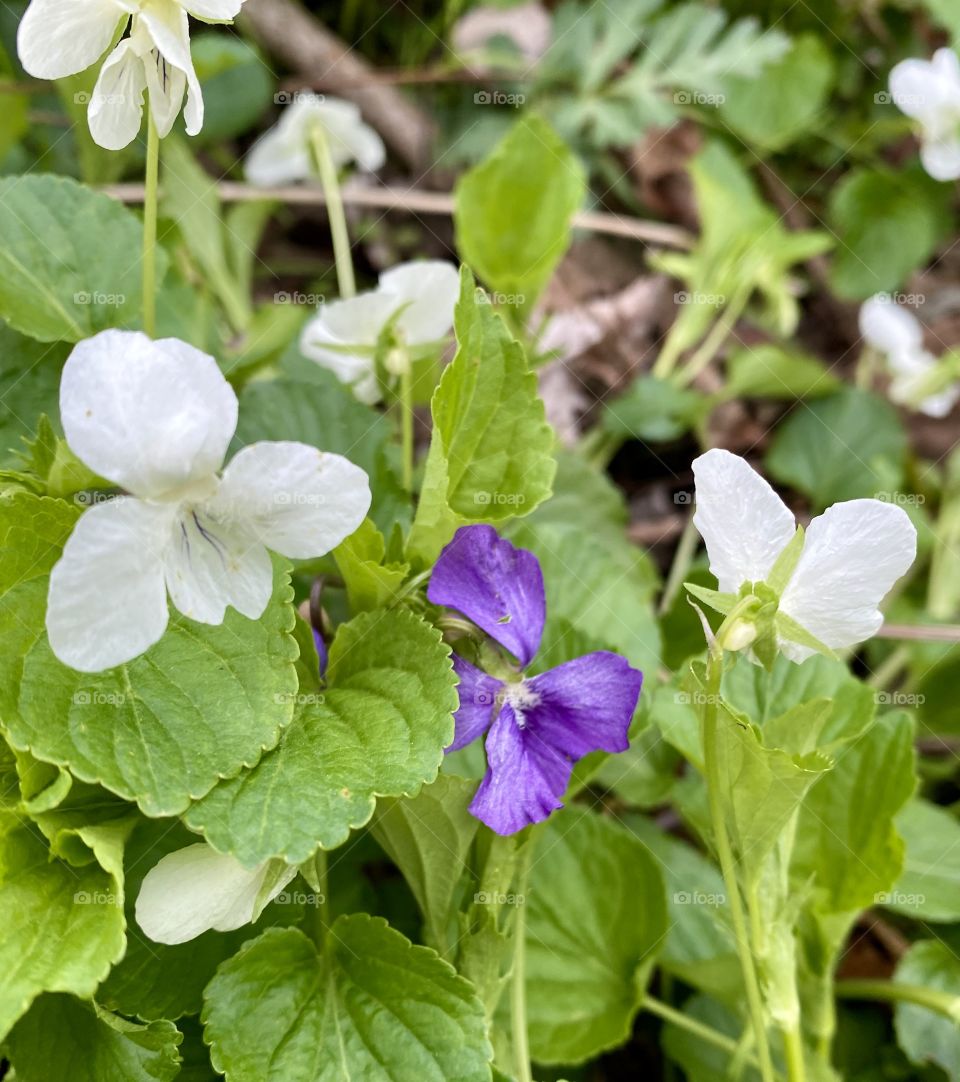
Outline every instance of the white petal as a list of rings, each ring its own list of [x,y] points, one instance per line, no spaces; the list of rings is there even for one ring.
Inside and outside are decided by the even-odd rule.
[[[169,620],[163,573],[163,547],[169,535],[172,508],[148,504],[132,498],[120,498],[91,508],[81,516],[65,546],[63,555],[51,572],[46,623],[50,644],[58,659],[83,672],[98,672],[128,661],[145,651],[161,637]]]
[[[220,468],[237,421],[237,398],[212,357],[174,338],[153,342],[138,332],[107,330],[76,345],[63,370],[60,392],[61,419],[68,444],[84,463],[99,474],[139,496],[159,498],[183,486],[211,476]]]
[[[189,14],[202,21],[213,23],[223,23],[232,21],[240,11],[243,0],[182,0],[184,7]]]
[[[137,54],[129,39],[124,39],[106,60],[99,75],[88,106],[88,123],[92,137],[99,146],[109,150],[121,150],[135,140],[141,128],[143,109],[143,96],[146,85],[146,75],[142,58]]]
[[[896,64],[890,73],[889,80],[890,94],[898,108],[909,117],[923,121],[934,114],[951,100],[949,86],[930,62],[917,59],[909,59]]]
[[[203,103],[202,92],[194,68],[190,48],[189,29],[186,11],[178,4],[170,4],[168,0],[148,0],[143,6],[137,20],[143,26],[166,63],[173,66],[185,79],[188,90],[188,98],[184,116],[187,133],[194,136],[201,130],[203,121]],[[159,128],[162,122],[167,125],[170,112],[170,105],[168,101],[155,117]],[[162,67],[158,74],[157,96],[164,97],[163,90],[167,85]],[[168,96],[180,103],[182,88],[179,96],[174,89]],[[153,80],[148,72],[148,80],[153,91]]]
[[[249,618],[256,619],[263,614],[272,594],[272,567],[269,555],[261,543],[250,534],[220,519],[204,505],[192,508],[185,508],[173,524],[165,564],[166,583],[173,603],[182,614],[201,623],[216,625],[223,622],[228,605]]]
[[[362,170],[373,172],[385,163],[386,151],[382,140],[375,130],[363,122],[359,108],[355,103],[331,97],[324,97],[308,110],[304,110],[305,131],[309,137],[310,126],[315,123],[322,125],[334,163],[338,168],[355,162]]]
[[[268,548],[292,559],[306,559],[324,555],[353,533],[364,520],[371,502],[368,478],[365,472],[342,456],[322,451],[302,443],[284,441],[256,443],[241,450],[229,463],[214,501],[215,513],[225,521],[234,521]]]
[[[269,187],[302,181],[313,175],[312,157],[305,142],[280,124],[266,132],[254,145],[248,154],[244,164],[246,178],[252,184],[259,187]]]
[[[742,458],[724,450],[712,449],[693,462],[696,497],[695,525],[706,543],[712,573],[717,577],[721,592],[735,592],[743,582],[764,580],[781,552],[794,535],[796,526],[794,517],[767,481]]]
[[[920,153],[921,161],[927,173],[936,180],[947,181],[960,177],[960,141],[954,133],[939,139],[924,139],[921,145]],[[960,126],[960,114],[956,119],[956,124]]]
[[[438,341],[448,333],[453,325],[454,308],[459,296],[459,274],[454,264],[439,260],[422,260],[399,264],[380,275],[379,289],[397,298],[397,306],[406,305],[398,321],[398,329],[402,331],[408,342],[415,345]]]
[[[351,387],[361,401],[372,405],[380,399],[380,393],[374,365],[373,350],[384,327],[397,308],[396,298],[379,290],[321,305],[316,316],[307,323],[301,335],[300,347],[304,356],[333,372],[341,381]],[[350,347],[364,347],[354,353],[350,352]]]
[[[255,906],[269,868],[269,861],[249,871],[233,857],[218,853],[205,843],[198,843],[173,852],[162,858],[144,877],[135,905],[136,919],[144,933],[155,942],[170,944],[184,943],[209,930],[229,931],[251,923],[255,918]],[[270,893],[271,900],[278,895],[296,874],[297,869],[291,866]]]
[[[842,649],[867,639],[879,629],[883,618],[877,606],[896,581],[909,569],[916,555],[916,531],[905,511],[896,505],[872,499],[861,499],[833,505],[810,523],[801,557],[783,594],[780,609],[829,647]],[[784,644],[784,652],[794,660],[802,660],[813,652],[796,644]]]
[[[142,60],[149,93],[149,105],[160,139],[167,138],[181,110],[187,83],[185,74],[179,69],[167,63],[156,50],[150,50]]]
[[[861,335],[873,347],[885,353],[906,353],[922,349],[923,331],[920,323],[911,312],[895,303],[885,294],[878,294],[864,302],[859,313],[859,327]]]
[[[129,18],[123,6],[115,0],[32,0],[18,27],[17,48],[21,63],[28,74],[40,79],[57,79],[82,72],[96,62],[109,47],[120,22]]]

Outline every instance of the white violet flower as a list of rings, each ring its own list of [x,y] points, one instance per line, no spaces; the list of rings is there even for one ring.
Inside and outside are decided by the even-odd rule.
[[[278,861],[267,861],[251,870],[229,855],[221,854],[202,841],[173,852],[162,858],[144,877],[135,905],[135,915],[140,928],[152,941],[171,945],[184,943],[210,930],[226,932],[254,922],[268,904],[280,894],[297,873],[296,866],[284,866]]]
[[[910,59],[902,61],[891,70],[889,80],[890,96],[904,114],[919,123],[921,144],[920,156],[924,168],[931,177],[943,181],[960,178],[960,61],[953,49],[941,48],[934,53],[932,60]]]
[[[877,606],[898,579],[908,570],[916,555],[916,530],[902,507],[875,499],[859,499],[835,504],[809,523],[799,556],[779,596],[778,611],[831,650],[845,648],[868,639],[880,628],[883,618]],[[711,572],[717,577],[721,593],[736,594],[745,583],[765,583],[781,555],[795,537],[797,526],[794,516],[766,480],[742,458],[722,449],[712,449],[692,462],[697,496],[694,522],[706,544]],[[780,637],[779,648],[791,661],[801,662],[816,652],[812,647]]]
[[[459,294],[459,276],[455,266],[445,261],[421,260],[400,264],[381,274],[377,289],[351,298],[324,303],[301,333],[300,349],[305,356],[331,371],[344,383],[350,386],[361,401],[374,405],[381,397],[375,363],[376,346],[392,319],[392,332],[398,345],[405,349],[434,346],[444,339],[453,325],[454,310]]]
[[[860,333],[866,342],[885,356],[893,378],[889,390],[890,398],[898,404],[908,406],[934,418],[942,418],[949,414],[960,397],[960,386],[954,385],[931,394],[924,394],[924,388],[939,365],[937,359],[923,347],[923,327],[909,310],[896,304],[886,294],[877,294],[862,304],[859,315]]]
[[[268,187],[307,180],[317,175],[317,170],[313,140],[315,130],[321,130],[334,165],[338,169],[354,162],[364,172],[374,172],[384,164],[386,153],[383,141],[374,129],[363,122],[359,108],[352,102],[320,95],[297,94],[293,102],[285,110],[279,122],[254,144],[245,162],[245,174],[250,183],[260,187]]]
[[[129,35],[121,39],[105,61],[88,105],[88,121],[93,139],[105,149],[120,150],[135,139],[141,127],[144,91],[149,91],[149,106],[161,137],[168,135],[187,95],[185,118],[187,133],[197,135],[203,124],[203,96],[191,59],[188,14],[208,23],[230,22],[238,13],[244,0],[32,0],[18,28],[18,53],[24,69],[35,78],[56,79],[78,74],[97,62],[132,18]]]
[[[161,638],[168,623],[167,594],[183,615],[206,624],[221,624],[228,605],[253,620],[261,616],[271,598],[273,577],[269,549],[294,560],[324,555],[357,529],[365,517],[371,499],[366,473],[345,458],[298,442],[259,442],[241,449],[219,474],[238,419],[238,399],[212,357],[177,339],[152,341],[140,332],[107,330],[77,345],[65,364],[60,387],[61,419],[68,446],[89,468],[130,494],[93,505],[79,518],[51,575],[46,624],[52,650],[62,661],[80,671],[99,671],[132,660]]]

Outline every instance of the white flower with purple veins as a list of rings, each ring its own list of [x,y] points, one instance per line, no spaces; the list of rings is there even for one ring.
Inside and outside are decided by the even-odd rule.
[[[135,915],[140,928],[152,941],[171,945],[184,943],[210,930],[227,932],[255,922],[267,904],[278,896],[297,873],[297,868],[278,861],[269,861],[248,870],[234,858],[217,852],[205,843],[197,843],[171,853],[161,859],[144,877],[135,905]]]
[[[861,335],[868,344],[885,355],[892,377],[889,394],[894,402],[916,409],[930,417],[941,418],[949,414],[960,397],[960,387],[955,383],[941,390],[929,391],[936,380],[936,372],[941,367],[937,359],[923,347],[923,327],[909,310],[894,303],[886,295],[878,294],[864,303],[860,309],[859,324]]]
[[[890,95],[902,112],[919,124],[921,144],[920,157],[925,170],[935,179],[943,181],[960,178],[960,61],[953,49],[941,48],[934,53],[932,60],[908,59],[896,65],[891,71],[889,79]]]
[[[766,480],[742,458],[722,449],[712,449],[692,462],[697,496],[694,523],[706,543],[711,572],[717,577],[726,612],[738,598],[753,594],[776,610],[773,617],[779,648],[792,661],[800,662],[817,652],[817,643],[831,650],[847,648],[872,637],[883,623],[879,603],[911,565],[916,555],[916,530],[905,511],[894,504],[874,499],[860,499],[834,504],[811,522],[805,533],[799,535],[795,518]],[[741,646],[752,642],[745,634]]]
[[[238,13],[244,0],[32,0],[18,29],[18,53],[24,69],[35,78],[58,79],[77,74],[97,63],[121,31],[130,23],[129,35],[120,40],[105,61],[88,105],[88,121],[93,139],[105,149],[120,150],[135,139],[141,128],[144,92],[149,91],[149,106],[161,138],[169,133],[187,94],[185,117],[187,133],[197,135],[203,124],[203,98],[191,58],[188,14],[207,23],[230,22]]]
[[[392,346],[410,354],[410,360],[420,353],[438,349],[453,326],[454,310],[460,291],[459,276],[455,266],[447,261],[421,260],[397,265],[381,274],[377,289],[349,298],[322,304],[302,332],[300,346],[304,356],[330,370],[365,403],[374,404],[382,398],[376,366],[376,354],[379,346],[386,346],[388,364],[392,348],[384,341],[385,331],[390,335]]]
[[[318,95],[297,94],[293,103],[286,108],[279,122],[259,139],[250,152],[244,165],[247,181],[261,188],[303,181],[318,176],[318,171],[314,141],[318,132],[325,142],[334,166],[339,169],[354,163],[364,172],[374,172],[384,164],[386,155],[385,145],[375,130],[363,122],[359,108],[352,102]]]
[[[89,468],[130,494],[95,505],[81,516],[51,574],[46,624],[52,650],[62,661],[80,671],[97,672],[131,660],[160,639],[168,623],[167,595],[181,614],[204,624],[221,624],[229,605],[252,620],[261,617],[272,595],[273,572],[268,549],[295,560],[323,556],[356,530],[366,515],[371,499],[366,473],[346,459],[298,442],[259,442],[243,448],[220,473],[238,419],[238,399],[212,357],[174,338],[154,342],[139,332],[109,330],[76,345],[64,367],[60,391],[61,422],[71,451]]]

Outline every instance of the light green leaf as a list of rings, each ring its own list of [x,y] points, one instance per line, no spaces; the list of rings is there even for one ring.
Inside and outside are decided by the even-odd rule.
[[[23,452],[22,438],[35,435],[40,415],[58,416],[60,371],[68,352],[63,344],[40,343],[19,334],[6,325],[0,324],[0,466],[7,467],[19,465],[18,452]]]
[[[697,391],[677,387],[668,381],[651,376],[643,376],[633,381],[626,393],[605,406],[602,417],[602,424],[605,431],[623,440],[638,439],[642,441],[661,442],[677,439],[700,422],[710,410],[710,401]]]
[[[273,71],[249,42],[235,35],[209,31],[191,34],[191,51],[198,78],[201,84],[205,109],[203,129],[197,138],[207,145],[215,145],[247,132],[271,105],[275,94],[276,79]]]
[[[478,829],[478,822],[467,810],[477,788],[475,781],[442,773],[434,783],[424,788],[416,798],[380,800],[371,828],[374,836],[403,874],[420,907],[425,922],[428,944],[446,958],[450,949],[450,930],[456,910],[455,895],[465,869],[468,852]]]
[[[320,847],[330,849],[345,842],[350,830],[369,821],[378,796],[411,795],[436,778],[444,750],[453,738],[453,713],[458,704],[450,653],[437,630],[405,609],[364,613],[340,627],[330,650],[327,692],[303,696],[294,721],[276,749],[266,755],[254,769],[223,783],[186,813],[189,826],[204,832],[214,847],[252,865],[274,856],[293,864],[302,864]]]
[[[952,1019],[931,1009],[908,1002],[897,1002],[894,1016],[898,1043],[911,1061],[917,1065],[936,1064],[944,1071],[950,1082],[960,1081],[960,1017]],[[913,985],[958,997],[956,1004],[960,1005],[960,961],[949,943],[939,940],[922,940],[913,944],[899,963],[893,979],[898,984]]]
[[[848,388],[838,393],[811,403],[801,403],[777,429],[764,461],[772,479],[791,486],[810,497],[818,511],[834,503],[851,499],[889,496],[900,489],[903,482],[906,438],[895,409],[882,399],[865,391]]]
[[[231,1082],[264,1082],[268,1080],[309,1078],[314,1082],[388,1078],[396,1082],[484,1082],[491,1078],[483,1008],[469,984],[427,947],[415,946],[381,919],[362,914],[339,918],[330,930],[323,956],[303,933],[294,929],[268,931],[223,965],[206,989],[203,1020],[214,1066]]]
[[[725,85],[725,98],[719,107],[721,116],[746,142],[768,152],[782,149],[814,126],[827,101],[834,82],[835,66],[829,50],[815,34],[804,34],[794,40],[788,52],[768,66],[758,75],[741,77],[735,67]]]
[[[929,922],[951,922],[960,920],[960,825],[955,816],[943,808],[918,798],[909,802],[896,818],[896,827],[906,847],[903,871],[892,890],[881,896],[881,905],[905,916]]]
[[[356,613],[384,608],[395,599],[407,576],[409,565],[385,563],[386,546],[384,538],[371,520],[367,519],[354,533],[336,548],[334,555],[344,580],[351,612]]]
[[[180,1064],[177,1049],[182,1036],[171,1021],[156,1021],[143,1026],[66,995],[45,995],[38,999],[8,1037],[7,1052],[19,1082],[50,1082],[55,1079],[69,1079],[73,1082],[170,1082],[179,1074]]]
[[[904,712],[893,712],[879,716],[863,736],[838,753],[833,769],[809,794],[802,807],[797,830],[791,875],[799,883],[813,877],[817,908],[828,913],[848,913],[875,904],[877,893],[889,891],[902,871],[904,845],[894,826],[895,817],[915,786],[912,718]]]
[[[155,816],[178,814],[221,780],[256,762],[265,748],[272,747],[292,715],[296,648],[289,634],[294,622],[288,578],[279,561],[276,565],[274,597],[260,621],[250,620],[231,610],[221,626],[200,625],[174,613],[165,636],[145,654],[125,665],[97,674],[80,673],[56,660],[43,630],[49,571],[77,514],[63,502],[20,494],[0,501],[0,549],[4,556],[0,578],[0,643],[0,716],[11,743],[43,760],[69,768],[81,780],[101,784]]]
[[[545,419],[543,402],[538,397],[536,376],[530,370],[521,347],[475,285],[468,269],[461,268],[461,295],[456,309],[455,326],[458,349],[453,362],[446,368],[431,404],[434,428],[425,470],[420,503],[408,545],[408,553],[426,565],[434,561],[457,527],[472,521],[500,522],[517,515],[527,515],[549,496],[556,466],[551,454],[555,435]]]
[[[726,363],[727,377],[726,382],[720,394],[724,400],[746,397],[758,397],[788,400],[821,397],[835,392],[841,387],[841,381],[827,369],[821,361],[799,350],[770,343],[762,343],[755,346],[739,349],[731,354]]]
[[[141,307],[140,253],[142,246],[142,226],[134,214],[117,201],[65,177],[40,174],[0,179],[0,234],[5,239],[0,253],[0,316],[17,330],[40,341],[79,341],[107,328],[136,325]],[[165,257],[159,253],[160,273],[165,269]]]
[[[51,857],[46,847],[30,829],[18,826],[8,819],[3,822],[2,875],[0,882],[0,910],[4,915],[4,933],[0,940],[0,1040],[42,991],[69,992],[88,999],[124,951],[123,881],[94,863],[79,869]]]
[[[888,169],[856,168],[847,173],[832,190],[828,208],[828,222],[839,238],[831,273],[831,282],[836,293],[845,299],[862,300],[880,291],[893,291],[902,286],[910,274],[924,263],[948,231],[950,218],[946,208],[944,189],[917,167],[907,172],[896,173]]]
[[[531,1055],[539,1063],[578,1064],[626,1040],[667,929],[663,881],[656,861],[636,838],[612,821],[581,810],[568,809],[551,817],[538,845],[526,906],[527,994]]]
[[[535,114],[524,114],[486,160],[464,174],[455,186],[455,220],[459,254],[504,304],[517,309],[531,309],[570,244],[570,221],[585,197],[586,185],[583,169],[573,152],[545,121]]]

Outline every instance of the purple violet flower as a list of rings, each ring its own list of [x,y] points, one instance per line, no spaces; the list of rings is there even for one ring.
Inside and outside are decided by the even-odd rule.
[[[470,807],[471,813],[500,835],[509,835],[548,817],[562,802],[575,762],[593,750],[626,751],[629,727],[641,689],[642,674],[617,654],[598,650],[527,679],[518,673],[516,680],[503,680],[489,675],[456,654],[453,665],[460,679],[455,738],[447,751],[459,750],[486,732],[487,772]],[[542,572],[534,553],[517,548],[486,524],[460,528],[438,558],[426,593],[431,603],[458,610],[514,656],[524,670],[539,649],[547,612]]]

